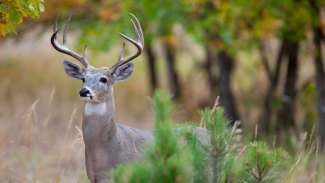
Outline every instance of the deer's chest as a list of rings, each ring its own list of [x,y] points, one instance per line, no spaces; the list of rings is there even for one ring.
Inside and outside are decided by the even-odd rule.
[[[115,167],[119,164],[128,161],[132,160],[137,159],[138,155],[136,148],[132,144],[126,143],[122,140],[120,140],[115,137],[114,137],[110,140],[111,141],[104,144],[89,144],[86,148],[86,158],[90,163],[89,162],[87,166],[92,166],[88,168],[93,171],[96,174],[107,174],[111,169]]]

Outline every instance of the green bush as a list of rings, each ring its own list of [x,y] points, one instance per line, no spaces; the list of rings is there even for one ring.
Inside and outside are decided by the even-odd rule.
[[[115,183],[141,183],[145,182],[160,183],[172,182],[185,183],[193,182],[197,183],[214,182],[222,183],[231,182],[255,183],[270,182],[280,182],[282,173],[285,167],[285,153],[279,149],[274,148],[270,149],[266,143],[253,141],[246,143],[235,140],[241,135],[235,127],[229,127],[228,122],[225,117],[222,108],[218,107],[211,110],[206,109],[201,112],[201,118],[207,130],[189,125],[180,125],[174,128],[170,115],[172,108],[169,96],[161,92],[157,92],[154,98],[155,124],[155,140],[153,144],[149,145],[145,151],[144,156],[141,160],[118,166],[113,173]]]

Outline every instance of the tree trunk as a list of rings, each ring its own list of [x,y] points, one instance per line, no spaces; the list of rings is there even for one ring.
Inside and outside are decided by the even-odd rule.
[[[150,85],[150,90],[152,95],[156,89],[157,89],[159,85],[157,72],[156,67],[156,63],[157,61],[155,53],[151,45],[149,44],[148,43],[145,47],[145,51],[147,59],[148,73]]]
[[[264,99],[264,109],[261,116],[259,124],[259,134],[268,133],[270,132],[270,127],[272,115],[272,104],[277,87],[279,82],[281,67],[283,62],[282,61],[285,54],[287,45],[285,41],[282,41],[277,57],[275,69],[272,75],[266,95]]]
[[[211,99],[213,99],[218,95],[216,95],[218,80],[216,70],[216,64],[212,61],[214,61],[214,56],[209,46],[206,46],[205,49],[206,58],[205,59],[204,68],[206,72],[207,81],[209,88],[211,96]]]
[[[297,90],[298,72],[299,64],[298,59],[299,43],[296,41],[288,41],[288,48],[287,53],[288,59],[287,72],[284,90],[282,98],[282,106],[278,114],[277,119],[277,123],[276,125],[277,131],[288,130],[288,129],[296,126],[295,123],[295,113]]]
[[[323,38],[324,40],[324,36],[323,34],[319,23],[313,26],[313,42],[315,47],[314,60],[315,72],[315,76],[317,92],[317,97],[318,125],[318,132],[320,148],[323,152],[325,149],[325,75],[323,59],[322,50],[321,51],[322,43]],[[309,2],[318,21],[320,21],[320,10],[315,1],[311,0]]]
[[[176,61],[175,53],[175,49],[172,45],[167,43],[163,43],[165,54],[166,60],[167,72],[168,82],[171,94],[174,99],[179,99],[181,95],[181,89],[179,81],[179,77],[177,72],[175,64],[176,65],[175,61]]]
[[[321,48],[321,31],[320,27],[315,27],[313,31],[314,32],[314,36],[315,54],[314,63],[316,75],[317,99],[318,98],[317,102],[318,118],[319,121],[318,124],[319,141],[321,149],[324,150],[325,144],[325,80],[324,67]]]
[[[236,120],[239,120],[239,117],[238,112],[236,107],[235,98],[233,93],[231,89],[231,78],[234,64],[234,60],[225,51],[220,51],[217,56],[218,57],[219,75],[219,79],[220,99],[220,104],[224,107],[225,111],[225,115],[230,119],[231,123],[232,126]]]

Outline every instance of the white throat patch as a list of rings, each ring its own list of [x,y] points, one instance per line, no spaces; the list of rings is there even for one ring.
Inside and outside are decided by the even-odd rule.
[[[101,115],[105,114],[106,110],[106,105],[105,103],[101,103],[97,104],[88,102],[85,105],[85,111],[84,109],[85,115],[91,115],[96,114]]]

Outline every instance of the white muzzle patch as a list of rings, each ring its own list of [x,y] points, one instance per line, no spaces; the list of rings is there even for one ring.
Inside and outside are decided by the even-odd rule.
[[[106,104],[104,103],[95,103],[87,102],[85,105],[85,111],[84,109],[85,115],[95,115],[93,114],[101,115],[105,114],[106,110]]]

